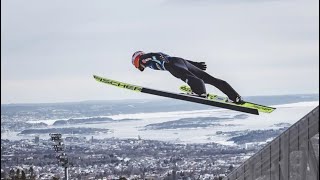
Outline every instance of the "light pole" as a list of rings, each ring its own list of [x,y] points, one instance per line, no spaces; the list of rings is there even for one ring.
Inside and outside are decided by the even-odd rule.
[[[66,155],[63,141],[62,136],[60,133],[51,133],[49,134],[51,138],[51,139],[55,144],[52,145],[54,149],[57,154],[56,157],[59,161],[60,164],[64,167],[65,175],[65,180],[68,180],[68,168],[69,164],[67,155]]]

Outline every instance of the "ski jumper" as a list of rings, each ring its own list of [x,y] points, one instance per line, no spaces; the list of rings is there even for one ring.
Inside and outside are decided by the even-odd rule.
[[[199,95],[206,94],[205,82],[206,83],[214,86],[225,94],[233,101],[240,96],[227,82],[217,78],[213,77],[198,67],[197,66],[197,62],[195,62],[178,57],[172,57],[166,54],[162,53],[147,53],[140,56],[140,62],[145,66],[155,70],[161,70],[168,71],[174,76],[180,79],[188,84],[191,88],[193,92]]]

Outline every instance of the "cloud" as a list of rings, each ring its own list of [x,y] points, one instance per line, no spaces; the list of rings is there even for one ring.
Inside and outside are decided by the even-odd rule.
[[[135,50],[154,51],[162,51],[171,55],[207,62],[209,73],[217,77],[224,79],[241,91],[243,95],[248,95],[317,92],[319,84],[319,50],[319,1],[313,0],[249,1],[251,0],[231,1],[167,1],[163,0],[151,1],[144,0],[130,1],[97,1],[89,4],[85,1],[42,1],[38,0],[24,1],[13,0],[1,2],[2,48],[1,59],[1,84],[4,91],[1,95],[3,102],[61,101],[68,100],[78,101],[84,99],[135,98],[142,96],[125,92],[120,95],[118,90],[112,90],[106,95],[101,96],[107,87],[103,88],[97,86],[91,76],[95,74],[154,88],[176,91],[182,82],[166,72],[148,71],[141,73],[133,68],[130,57]],[[53,95],[51,99],[45,96],[46,91]],[[23,90],[29,92],[24,97]],[[217,89],[209,87],[213,92]],[[78,93],[64,93],[73,91]],[[44,84],[51,88],[46,89]]]

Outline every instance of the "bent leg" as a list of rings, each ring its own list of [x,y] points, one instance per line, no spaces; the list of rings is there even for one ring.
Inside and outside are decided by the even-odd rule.
[[[191,88],[193,92],[199,95],[207,94],[206,93],[205,85],[203,80],[193,75],[187,75],[185,81]]]
[[[171,74],[177,78],[178,78],[187,83],[191,88],[193,92],[199,95],[204,94],[206,94],[206,90],[205,86],[204,81],[189,71],[183,59],[178,58],[174,58],[166,68]]]
[[[211,75],[207,74],[208,75],[204,76],[204,82],[212,85],[216,87],[221,91],[228,96],[228,98],[232,100],[232,101],[236,101],[236,98],[241,96],[230,86],[230,84],[223,80],[216,78],[212,77]]]
[[[186,62],[187,66],[189,70],[190,71],[198,77],[200,77],[204,82],[204,83],[212,85],[219,89],[221,91],[228,96],[228,98],[232,100],[232,101],[236,101],[236,98],[241,96],[230,86],[230,84],[225,81],[214,77],[210,75],[206,72],[196,67],[190,63]]]

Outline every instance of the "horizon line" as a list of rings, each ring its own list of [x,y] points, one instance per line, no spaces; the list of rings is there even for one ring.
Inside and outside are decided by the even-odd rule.
[[[66,104],[81,103],[100,102],[105,102],[110,101],[108,102],[115,101],[131,101],[135,100],[144,101],[149,100],[147,101],[154,100],[162,100],[169,99],[171,98],[160,97],[157,97],[153,98],[143,99],[139,98],[121,99],[112,99],[106,100],[108,99],[94,100],[89,100],[71,101],[66,101],[48,102],[38,102],[12,103],[1,103],[1,106],[12,105],[28,105],[45,104]],[[280,96],[294,96],[313,95],[319,95],[319,93],[304,93],[302,94],[288,94],[270,95],[261,95],[245,96],[242,97],[261,97]]]

